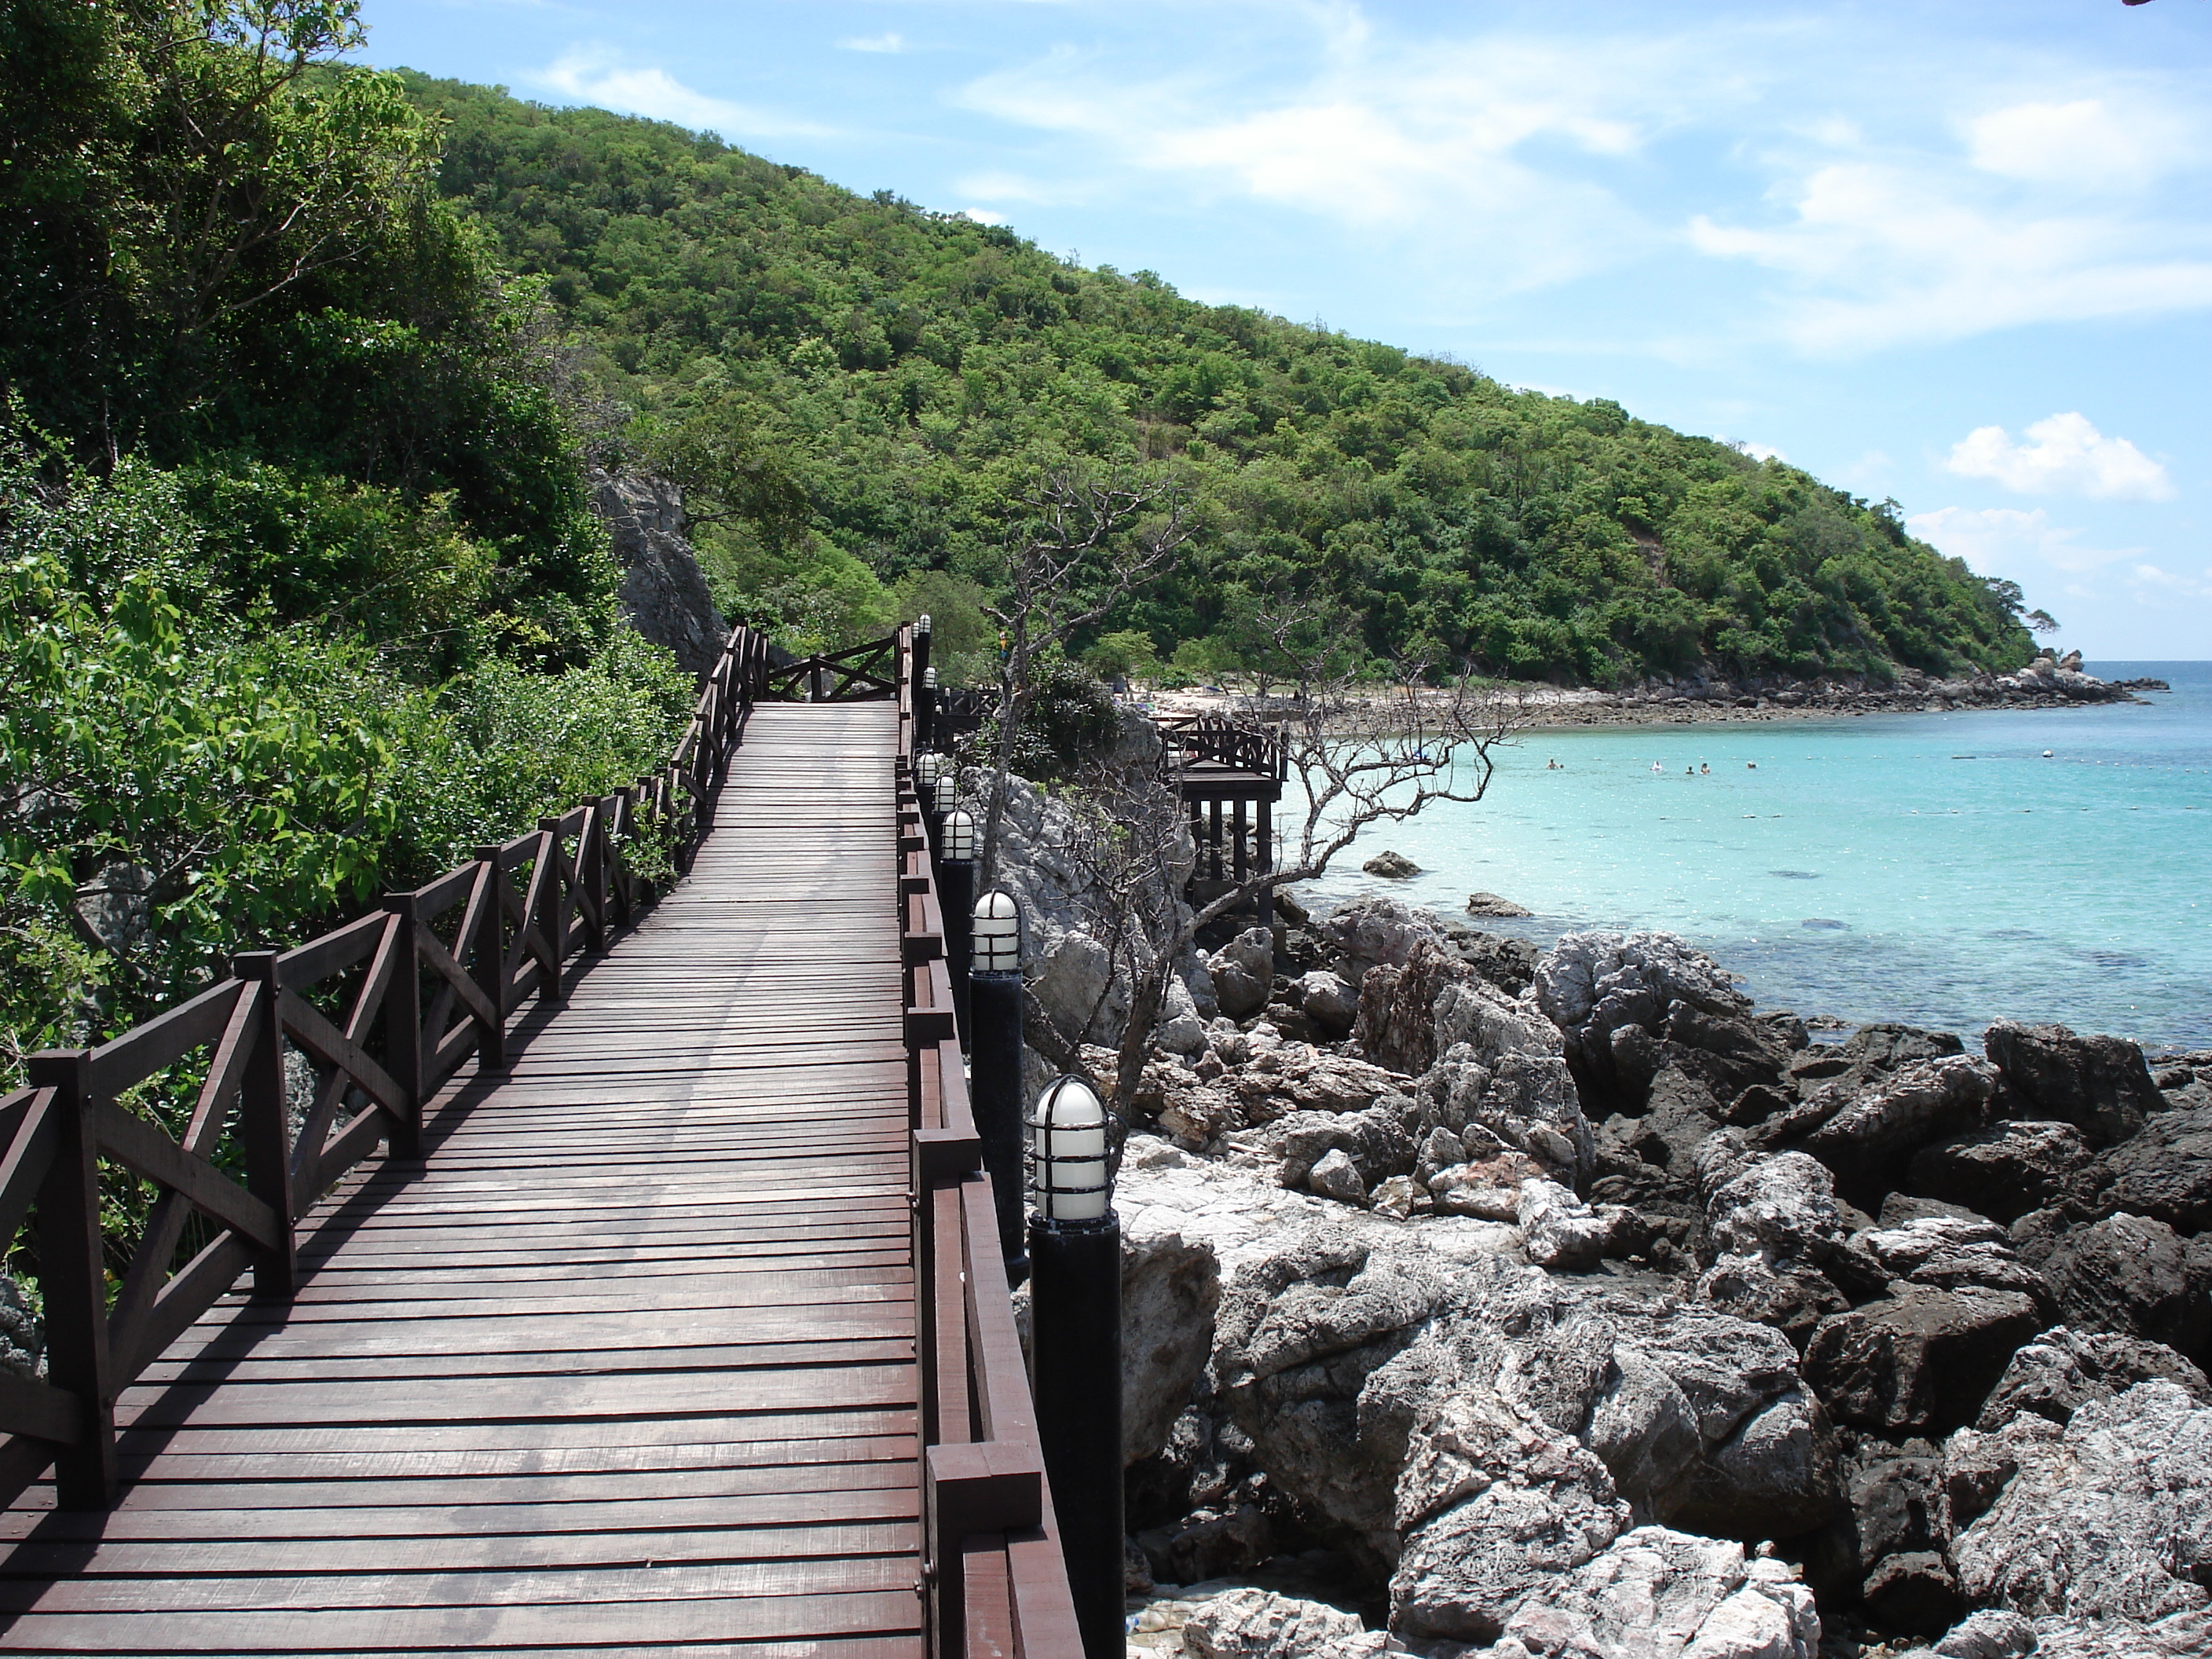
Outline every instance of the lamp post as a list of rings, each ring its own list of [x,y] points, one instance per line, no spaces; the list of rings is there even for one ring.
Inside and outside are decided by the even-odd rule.
[[[938,670],[933,665],[922,670],[915,700],[917,740],[926,745],[933,741],[934,717],[938,697]]]
[[[1019,908],[1012,894],[998,888],[982,894],[973,908],[972,964],[969,984],[969,1012],[973,1025],[969,1079],[971,1107],[992,1186],[1001,1249],[1010,1285],[1019,1284],[1028,1270],[1023,1246],[1023,1104],[1024,1063]]]
[[[913,668],[918,678],[928,670],[932,652],[933,624],[931,615],[925,613],[917,617],[914,626],[913,642]]]
[[[977,842],[975,821],[966,811],[956,808],[944,814],[939,830],[937,879],[945,936],[945,944],[958,1034],[963,1053],[970,1045],[969,975],[971,916],[976,871]]]
[[[913,774],[917,794],[932,843],[933,856],[936,856],[935,847],[938,827],[936,809],[937,792],[945,772],[944,758],[933,751],[924,750],[915,756]]]
[[[1120,1229],[1111,1205],[1106,1114],[1097,1094],[1083,1079],[1065,1075],[1047,1087],[1030,1120],[1033,1208],[1029,1224],[1034,1380],[1041,1445],[1087,1659],[1119,1659],[1124,1650],[1123,1495]]]

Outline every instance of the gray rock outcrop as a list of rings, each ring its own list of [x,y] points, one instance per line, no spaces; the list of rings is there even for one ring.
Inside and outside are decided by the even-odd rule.
[[[696,676],[709,673],[719,659],[726,635],[692,548],[685,538],[682,490],[666,480],[642,475],[594,473],[590,483],[594,510],[608,526],[613,555],[622,571],[617,599],[629,624],[647,639],[670,650],[683,666]]]
[[[2031,1106],[2033,1116],[2069,1122],[2106,1144],[2124,1140],[2142,1127],[2147,1116],[2165,1106],[2137,1044],[2110,1036],[2078,1036],[2063,1025],[2027,1025],[2001,1019],[1990,1024],[1984,1036],[1985,1051],[2011,1088]]]

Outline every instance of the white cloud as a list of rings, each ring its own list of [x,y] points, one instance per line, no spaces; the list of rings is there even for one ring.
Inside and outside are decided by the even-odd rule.
[[[1907,529],[1948,556],[1964,559],[1978,572],[2021,580],[2048,575],[2052,570],[2085,575],[2142,556],[2142,548],[2105,549],[2081,545],[2081,530],[2053,525],[2045,509],[1974,508],[1948,507],[1907,518]]]
[[[2053,415],[2027,428],[2023,441],[2015,442],[2002,426],[1977,428],[1953,447],[1944,469],[1960,476],[1992,479],[2008,489],[2027,494],[2067,493],[2105,499],[2167,500],[2176,493],[2166,469],[2124,438],[2106,437],[2079,411]]]
[[[1996,110],[1963,123],[1972,165],[1986,172],[2025,181],[2107,190],[2129,190],[2191,158],[2197,147],[2191,124],[2152,105],[2136,104],[2120,111],[2094,97],[2060,103],[2029,101]]]
[[[2170,572],[2153,564],[2143,562],[2134,565],[2130,571],[2139,597],[2148,598],[2161,594],[2197,599],[2212,599],[2212,567],[2196,576]]]
[[[1007,216],[982,208],[971,206],[958,210],[958,216],[983,225],[991,226],[1001,225],[1007,222]]]
[[[1772,446],[1749,441],[1738,441],[1735,447],[1742,453],[1753,459],[1762,461],[1772,459],[1786,463],[1789,459],[1785,453]]]
[[[1768,228],[1729,228],[1701,213],[1689,221],[1691,245],[1715,258],[1747,259],[1798,280],[1778,316],[1784,334],[1808,352],[1832,356],[1912,341],[1958,338],[2028,323],[2161,313],[2212,307],[2212,240],[2194,224],[2138,222],[2113,213],[1985,201],[1936,157],[1930,166],[1850,160],[1818,167],[1794,190],[1795,222]]]
[[[531,84],[570,100],[723,134],[772,135],[819,134],[828,130],[711,96],[685,85],[659,68],[628,65],[611,46],[574,46],[549,66],[526,77]]]
[[[879,35],[848,38],[836,42],[839,49],[866,53],[897,54],[906,51],[908,46],[903,36],[896,32],[887,32]]]

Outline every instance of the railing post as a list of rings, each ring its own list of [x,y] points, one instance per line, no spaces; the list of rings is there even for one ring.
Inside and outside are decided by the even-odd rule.
[[[572,899],[572,874],[568,867],[558,818],[550,817],[539,819],[538,860],[549,874],[544,887],[545,902],[538,917],[525,916],[526,927],[536,922],[549,944],[552,964],[541,994],[556,1006],[565,1002],[563,972],[568,939]]]
[[[113,1504],[118,1482],[111,1356],[106,1316],[95,1142],[90,1121],[90,1051],[79,1049],[37,1053],[27,1063],[31,1085],[55,1090],[52,1106],[58,1136],[52,1164],[39,1191],[37,1234],[51,1385],[76,1397],[82,1405],[82,1438],[56,1453],[57,1506],[66,1510],[104,1510]]]
[[[421,1158],[425,1073],[420,973],[416,958],[417,904],[414,893],[386,893],[384,907],[398,919],[400,932],[393,978],[386,994],[383,1010],[388,1070],[406,1095],[406,1115],[390,1136],[390,1155],[411,1160]]]
[[[289,1298],[297,1287],[295,1209],[290,1170],[293,1147],[280,1000],[283,989],[277,951],[261,951],[240,954],[232,959],[234,975],[258,987],[262,1007],[241,1084],[239,1133],[245,1155],[247,1190],[272,1207],[280,1235],[276,1250],[255,1252],[256,1295]]]
[[[491,846],[476,848],[476,858],[484,874],[486,900],[475,939],[457,940],[459,951],[474,952],[468,964],[472,975],[495,1012],[495,1023],[481,1033],[478,1049],[480,1071],[506,1069],[505,1017],[511,1009],[504,943],[505,875],[500,866],[500,848]]]

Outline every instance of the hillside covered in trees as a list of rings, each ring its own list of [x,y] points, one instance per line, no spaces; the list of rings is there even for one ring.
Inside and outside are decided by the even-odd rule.
[[[1471,369],[1247,310],[1188,301],[1158,276],[1074,266],[1001,229],[845,189],[664,123],[518,102],[497,90],[408,76],[408,96],[449,123],[437,178],[444,196],[491,236],[505,264],[542,280],[609,428],[633,416],[626,436],[732,515],[702,531],[722,602],[805,643],[864,635],[919,592],[951,609],[940,573],[990,587],[1013,493],[1040,471],[1069,461],[1172,465],[1188,477],[1203,529],[1178,574],[1115,622],[1197,673],[1232,669],[1250,607],[1267,596],[1316,590],[1362,619],[1371,652],[1498,674],[1603,684],[1708,665],[1740,675],[2015,667],[2031,654],[2016,588],[1985,580],[1905,534],[1893,504],[1867,505],[1790,466],[1633,419],[1617,404],[1514,391]]]

